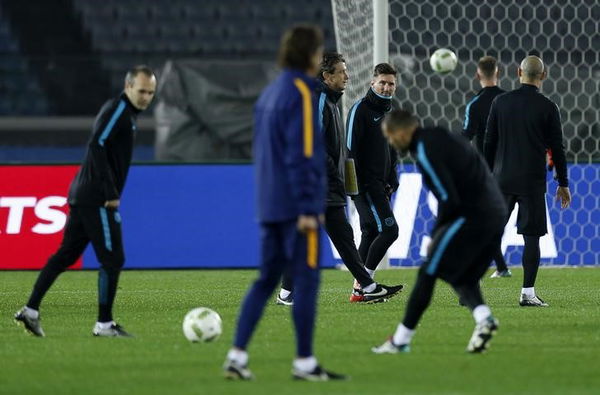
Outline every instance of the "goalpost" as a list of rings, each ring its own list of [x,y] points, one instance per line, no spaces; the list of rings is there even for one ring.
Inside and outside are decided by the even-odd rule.
[[[374,64],[386,61],[394,65],[398,71],[398,84],[393,105],[406,108],[417,114],[424,125],[438,124],[454,131],[461,131],[466,102],[480,88],[474,78],[478,59],[486,54],[498,58],[501,72],[499,86],[505,90],[515,89],[520,85],[516,75],[519,62],[529,53],[541,56],[548,68],[549,78],[543,82],[542,92],[558,105],[560,109],[574,202],[569,210],[553,210],[553,186],[548,191],[550,226],[554,232],[545,257],[542,250],[542,262],[558,264],[600,264],[599,222],[597,197],[600,193],[600,79],[600,37],[597,31],[597,22],[600,18],[600,4],[595,0],[549,0],[541,6],[537,0],[494,0],[478,3],[467,0],[331,0],[337,49],[345,57],[350,80],[342,99],[343,113],[347,114],[350,107],[366,93]],[[459,58],[458,67],[450,75],[439,75],[430,69],[428,58],[437,48],[451,48]],[[402,261],[402,265],[418,264],[419,253],[413,251],[424,245],[414,246],[416,239],[423,241],[432,222],[428,219],[410,226],[413,240],[408,258]],[[427,205],[420,204],[412,217],[429,218],[436,208],[435,203],[427,199]],[[508,262],[518,263],[521,252],[509,248],[506,258]],[[409,191],[419,181],[403,177]],[[410,166],[412,162],[404,158],[400,167]]]

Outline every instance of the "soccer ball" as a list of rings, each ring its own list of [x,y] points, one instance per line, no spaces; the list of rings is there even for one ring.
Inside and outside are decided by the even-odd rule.
[[[456,68],[457,64],[457,57],[455,53],[448,49],[442,48],[437,50],[430,56],[430,64],[432,69],[436,72],[443,74],[451,72]]]
[[[188,340],[192,342],[211,342],[219,338],[222,332],[222,320],[218,313],[208,308],[203,307],[199,307],[191,310],[187,313],[183,321],[183,333]]]

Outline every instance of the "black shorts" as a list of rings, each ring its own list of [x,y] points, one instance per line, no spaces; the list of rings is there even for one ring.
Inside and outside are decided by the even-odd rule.
[[[512,212],[516,202],[519,205],[517,220],[517,230],[518,234],[533,236],[544,236],[547,232],[546,209],[545,193],[538,193],[530,195],[519,195],[503,194],[508,207],[509,216]]]
[[[353,198],[360,220],[361,232],[380,233],[397,228],[397,224],[388,198],[383,191],[378,192],[374,191],[358,194]]]
[[[486,218],[484,223],[480,220],[470,219],[460,217],[438,228],[434,231],[426,260],[421,269],[427,274],[439,278],[453,285],[472,284],[480,280],[485,273],[495,253],[499,248],[503,231],[503,218]]]
[[[120,211],[113,209],[109,209],[102,207],[70,206],[70,210],[64,230],[64,237],[60,247],[55,257],[69,267],[84,251],[90,241],[99,262],[102,266],[121,267],[125,261],[122,239]]]

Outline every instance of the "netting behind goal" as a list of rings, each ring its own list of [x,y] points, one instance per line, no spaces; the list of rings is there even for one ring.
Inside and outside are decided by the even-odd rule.
[[[596,163],[600,160],[600,5],[597,0],[506,0],[491,0],[477,4],[468,0],[389,0],[389,60],[399,71],[395,105],[414,111],[425,124],[438,124],[455,131],[461,131],[466,103],[480,88],[475,78],[477,60],[484,55],[493,55],[499,60],[501,71],[500,86],[507,91],[518,87],[517,68],[521,60],[528,54],[540,55],[548,67],[549,75],[541,90],[560,107],[568,159],[571,163],[570,174],[573,181],[574,207],[566,211],[556,211],[549,196],[549,214],[554,231],[556,257],[544,261],[553,263],[592,264],[600,263],[599,222],[600,171]],[[337,48],[346,58],[351,81],[342,102],[345,110],[366,93],[373,66],[373,0],[332,0]],[[429,56],[436,48],[450,48],[457,54],[459,62],[456,70],[447,76],[434,73],[429,66]],[[422,239],[428,227],[419,225],[414,229],[415,237]],[[521,255],[513,253],[509,246],[508,259],[515,264]],[[417,217],[425,214],[418,211]]]

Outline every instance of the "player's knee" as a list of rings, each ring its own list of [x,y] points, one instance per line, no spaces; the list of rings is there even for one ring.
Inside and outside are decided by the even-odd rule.
[[[393,241],[397,239],[399,234],[399,228],[396,222],[393,217],[391,218],[386,219],[386,222],[382,228],[382,232],[385,236]]]
[[[67,254],[63,254],[57,253],[53,255],[48,259],[47,265],[51,267],[55,270],[62,272],[62,271],[66,271],[67,268],[75,264],[79,256],[70,256]]]

